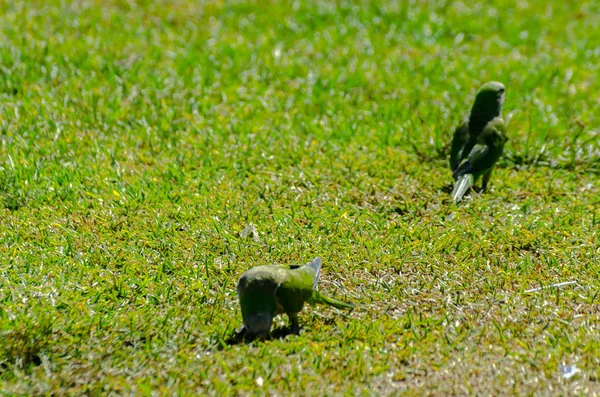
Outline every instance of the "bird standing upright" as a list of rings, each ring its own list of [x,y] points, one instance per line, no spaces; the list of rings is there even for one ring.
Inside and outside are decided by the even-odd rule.
[[[452,143],[450,159],[450,165],[456,184],[452,194],[452,200],[456,202],[460,201],[465,193],[476,181],[483,174],[482,190],[486,190],[493,167],[502,154],[504,145],[507,140],[506,129],[501,114],[505,96],[505,89],[502,83],[496,82],[488,82],[481,87],[476,96],[470,115],[455,130]]]
[[[352,309],[353,305],[323,296],[315,289],[319,279],[321,264],[321,258],[316,258],[305,266],[293,265],[270,265],[255,267],[245,272],[241,277],[238,283],[237,288],[244,324],[248,335],[264,335],[270,332],[273,318],[279,314],[286,313],[290,319],[292,332],[296,334],[299,332],[298,314],[301,310],[305,302],[313,305],[318,303],[327,304],[339,308]]]

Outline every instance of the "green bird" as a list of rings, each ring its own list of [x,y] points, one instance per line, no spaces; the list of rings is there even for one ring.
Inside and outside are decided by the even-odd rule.
[[[461,162],[466,159],[477,142],[479,136],[487,124],[495,118],[501,116],[502,106],[504,102],[505,92],[504,84],[493,81],[484,84],[479,90],[476,96],[475,101],[470,113],[456,129],[454,133],[451,148],[450,163],[450,167],[453,172],[460,166]]]
[[[330,305],[337,308],[353,309],[353,305],[321,295],[316,289],[319,278],[322,260],[318,257],[306,265],[270,265],[255,267],[245,272],[241,277],[237,285],[237,289],[243,320],[247,334],[252,335],[264,335],[269,334],[274,316],[284,313],[288,315],[291,323],[291,331],[296,335],[299,331],[298,313],[302,310],[305,302],[314,305],[318,303]]]
[[[451,195],[452,199],[455,203],[460,201],[467,190],[482,176],[482,190],[486,190],[494,166],[502,154],[504,146],[507,140],[506,129],[502,117],[496,117],[488,123],[478,137],[476,143],[470,151],[467,159],[461,163],[459,167],[453,172],[453,178],[457,181]]]
[[[450,159],[450,167],[453,172],[453,177],[457,182],[452,193],[452,198],[454,202],[460,201],[466,192],[475,182],[483,174],[482,190],[486,190],[493,167],[501,155],[507,138],[505,126],[501,114],[505,96],[505,89],[502,83],[493,81],[484,84],[478,91],[470,114],[455,131],[453,136]]]

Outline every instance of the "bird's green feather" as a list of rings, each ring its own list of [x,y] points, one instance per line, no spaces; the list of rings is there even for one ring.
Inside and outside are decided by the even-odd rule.
[[[450,156],[450,164],[456,184],[451,195],[453,202],[460,201],[466,192],[482,175],[484,176],[482,186],[485,190],[493,168],[502,154],[504,145],[507,140],[506,129],[501,115],[502,105],[504,101],[504,86],[497,82],[488,82],[481,87],[477,95],[469,118],[460,125],[454,133]],[[467,128],[469,133],[464,133]]]
[[[321,265],[320,257],[303,266],[268,265],[256,267],[243,274],[238,283],[237,289],[244,323],[250,333],[267,333],[270,329],[273,317],[279,314],[287,314],[291,320],[293,332],[297,332],[299,328],[297,316],[306,302],[327,304],[340,308],[352,308],[352,305],[321,295],[315,290],[319,277]]]

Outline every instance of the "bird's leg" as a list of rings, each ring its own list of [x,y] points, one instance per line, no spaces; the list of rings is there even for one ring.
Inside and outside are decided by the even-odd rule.
[[[489,170],[489,171],[484,174],[482,178],[482,182],[481,193],[485,192],[487,190],[487,186],[492,174],[492,169]]]
[[[296,335],[300,334],[299,333],[299,326],[298,313],[288,313],[289,319],[290,317],[291,327],[291,332]]]

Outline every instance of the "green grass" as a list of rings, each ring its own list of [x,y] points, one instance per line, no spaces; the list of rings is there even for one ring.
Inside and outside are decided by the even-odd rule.
[[[600,4],[593,0],[573,2],[451,2],[447,1],[353,2],[306,1],[282,2],[164,0],[160,1],[0,1],[0,393],[11,394],[247,394],[453,394],[600,393],[599,289],[600,57],[597,32]],[[241,274],[252,266],[274,263],[306,263],[318,254],[324,261],[320,290],[358,306],[351,314],[327,308],[306,308],[301,314],[301,335],[229,346],[225,342],[242,323],[234,285]],[[468,111],[477,88],[487,80],[500,80],[508,87],[504,115],[511,115],[508,146],[485,195],[473,194],[458,206],[449,203],[448,145],[453,128]],[[582,371],[570,380],[561,377],[560,365],[575,365]],[[530,289],[573,280],[577,285],[526,292]],[[252,223],[259,234],[244,238],[239,233]]]

